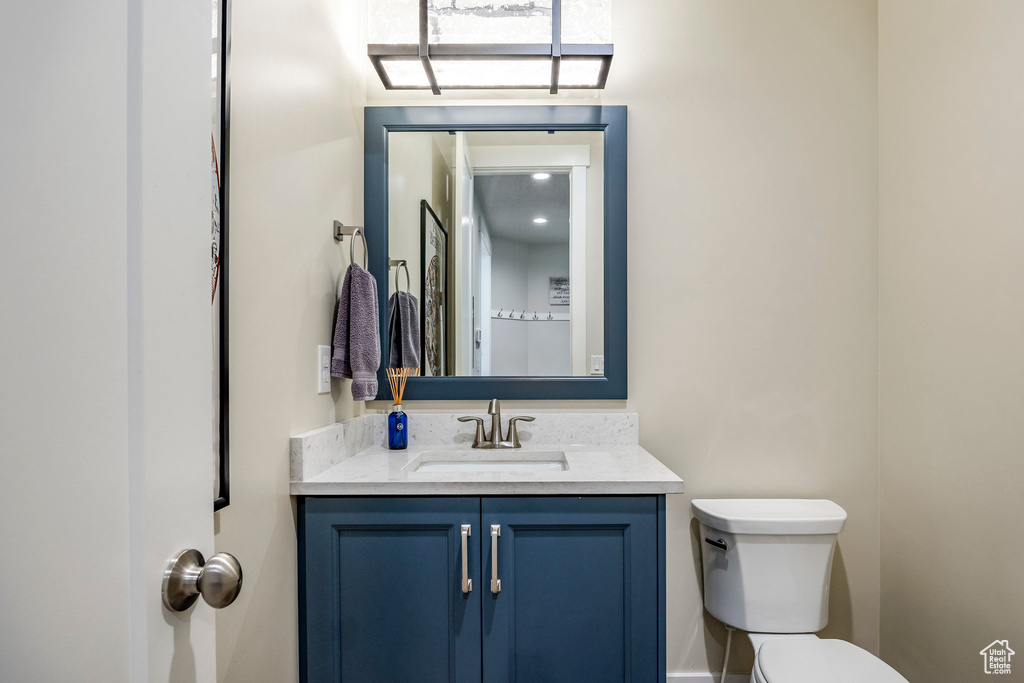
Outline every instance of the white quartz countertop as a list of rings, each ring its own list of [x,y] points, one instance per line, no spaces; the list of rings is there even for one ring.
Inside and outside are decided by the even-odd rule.
[[[486,450],[433,445],[411,446],[406,450],[394,451],[378,446],[367,449],[312,477],[291,483],[291,494],[296,495],[535,495],[656,494],[679,493],[683,492],[683,481],[639,445],[611,445],[607,446],[554,444],[524,447],[516,450]],[[438,450],[449,452],[465,452],[467,457],[491,460],[538,452],[560,451],[565,453],[566,469],[540,472],[504,471],[480,472],[413,472],[417,455]]]
[[[471,449],[473,430],[457,420],[458,413],[409,414],[409,449],[393,451],[386,448],[386,416],[380,414],[361,416],[291,437],[290,494],[312,496],[347,495],[613,495],[682,493],[683,481],[638,443],[639,419],[636,413],[538,413],[535,422],[522,424],[519,433],[524,446],[520,449]],[[424,453],[463,460],[492,462],[496,460],[546,458],[553,451],[564,454],[565,468],[528,471],[416,471]]]

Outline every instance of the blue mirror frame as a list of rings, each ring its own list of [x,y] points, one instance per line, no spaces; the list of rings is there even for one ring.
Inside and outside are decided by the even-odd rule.
[[[364,222],[369,255],[369,270],[379,284],[378,289],[382,365],[378,372],[378,400],[387,400],[387,285],[389,252],[388,227],[388,133],[393,132],[594,130],[603,131],[605,147],[604,200],[604,330],[605,376],[530,377],[487,376],[410,378],[405,389],[405,400],[474,400],[491,398],[545,400],[586,399],[625,399],[627,395],[627,110],[625,106],[533,106],[365,107]]]

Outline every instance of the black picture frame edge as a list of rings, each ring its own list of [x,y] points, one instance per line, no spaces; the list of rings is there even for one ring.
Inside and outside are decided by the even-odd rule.
[[[388,223],[388,182],[387,137],[389,132],[411,131],[438,132],[500,130],[504,131],[533,130],[598,130],[604,132],[604,264],[605,296],[604,319],[606,374],[600,377],[456,377],[409,378],[405,391],[405,400],[479,400],[497,397],[510,400],[593,400],[626,399],[628,390],[627,343],[627,106],[621,105],[543,105],[539,106],[369,106],[364,108],[364,224],[370,252],[369,271],[379,281],[386,281],[389,246],[385,227]],[[387,400],[386,359],[378,372],[379,400]],[[382,358],[387,358],[387,315],[381,315]],[[378,292],[380,310],[387,312],[387,289]]]
[[[229,434],[229,295],[229,218],[230,104],[231,0],[221,0],[221,54],[220,67],[221,145],[219,162],[221,191],[220,212],[221,241],[220,246],[220,306],[219,315],[220,335],[218,352],[219,364],[219,450],[218,465],[219,487],[213,506],[215,512],[227,507],[230,503]]]
[[[445,294],[444,303],[446,316],[450,311],[448,299],[451,290],[447,281],[448,275],[448,249],[449,245],[448,230],[440,219],[430,206],[426,199],[421,199],[420,204],[420,268],[421,278],[419,291],[420,295],[420,332],[421,341],[420,356],[421,368],[426,360],[426,345],[425,341],[426,323],[426,316],[424,282],[428,268],[426,257],[426,222],[428,214],[444,234],[445,241],[445,281],[443,285]],[[443,360],[444,366],[449,364],[447,339],[445,339]],[[447,330],[442,328],[442,335],[447,336]]]

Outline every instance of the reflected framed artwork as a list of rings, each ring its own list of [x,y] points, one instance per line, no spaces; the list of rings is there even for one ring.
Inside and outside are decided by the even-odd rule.
[[[420,206],[421,210],[420,224],[421,228],[421,271],[422,275],[421,290],[421,329],[423,333],[423,346],[421,357],[424,361],[424,376],[446,376],[450,364],[448,358],[447,329],[449,305],[447,300],[450,290],[448,279],[448,231],[426,200],[421,200]]]

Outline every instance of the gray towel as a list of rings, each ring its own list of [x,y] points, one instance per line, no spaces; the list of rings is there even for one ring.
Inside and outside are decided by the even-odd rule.
[[[400,291],[392,295],[389,300],[389,359],[388,368],[416,368],[420,366],[420,343],[418,301],[411,293]]]
[[[338,377],[352,379],[352,394],[355,401],[375,400],[378,389],[376,374],[381,358],[381,351],[376,281],[371,274],[357,264],[352,264],[346,272],[337,309],[333,344],[332,375]]]

